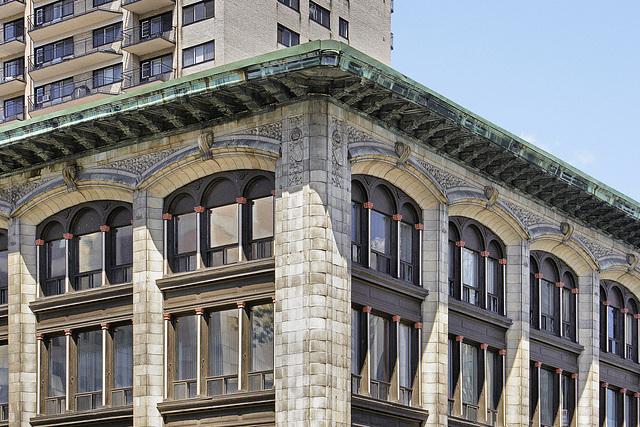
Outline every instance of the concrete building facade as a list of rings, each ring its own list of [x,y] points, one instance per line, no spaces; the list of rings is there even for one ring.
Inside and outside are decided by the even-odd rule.
[[[640,205],[584,174],[389,68],[383,53],[381,62],[337,41],[319,41],[246,59],[72,108],[0,127],[0,426],[253,426],[266,425],[443,426],[638,426],[640,389]],[[277,2],[276,10],[300,9],[301,16],[320,3]],[[333,1],[326,11],[351,5]],[[330,28],[344,15],[331,13]],[[381,13],[390,13],[390,3],[382,1]],[[278,18],[274,25],[297,27]]]

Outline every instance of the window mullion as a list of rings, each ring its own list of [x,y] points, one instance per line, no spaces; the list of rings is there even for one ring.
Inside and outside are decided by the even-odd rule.
[[[172,214],[166,213],[162,215],[164,227],[163,233],[164,231],[163,254],[164,254],[163,259],[163,274],[168,274],[168,260],[169,256],[168,249],[168,234],[169,222],[172,218]],[[165,398],[166,396],[166,390],[167,388],[165,383]],[[175,235],[174,238],[175,240]],[[165,359],[166,361],[166,356]]]
[[[489,280],[487,272],[488,270],[488,260],[489,252],[484,250],[481,254],[481,255],[483,259],[484,271],[483,269],[484,295],[484,308],[488,310],[490,310],[490,305],[488,299],[488,287],[489,285],[488,280]]]
[[[168,343],[169,337],[169,331],[171,316],[170,314],[164,314],[163,319],[164,317],[164,373],[165,371],[164,380],[164,399],[168,398],[168,388],[169,366],[169,362],[168,358],[169,354],[169,347]],[[165,229],[166,232],[166,226]]]
[[[202,393],[201,387],[202,383],[201,377],[202,371],[201,361],[202,357],[202,324],[204,312],[204,308],[200,308],[195,310],[196,316],[196,357],[197,355],[196,364],[196,385],[197,395],[201,395]],[[198,212],[198,217],[200,214]]]
[[[488,391],[492,389],[488,385],[488,381],[492,381],[488,376],[488,344],[481,344],[482,355],[483,359],[483,369],[482,394],[483,398],[480,406],[481,414],[480,419],[487,423],[488,421],[489,395]],[[487,258],[485,256],[485,267]]]
[[[65,376],[66,380],[65,387],[65,407],[66,411],[70,411],[70,367],[71,363],[70,358],[70,345],[72,330],[70,329],[64,329],[65,339]]]
[[[400,279],[400,267],[401,263],[400,258],[401,238],[401,234],[400,229],[402,216],[398,214],[393,216],[396,221],[396,234],[397,238],[396,247],[396,277]]]
[[[541,366],[541,362],[535,362],[534,367],[535,365],[535,374],[537,377],[537,393],[536,412],[534,415],[534,426],[541,426]]]
[[[63,235],[65,242],[65,293],[70,292],[70,273],[69,268],[71,244],[71,239],[73,238],[73,234],[67,233]],[[68,406],[68,401],[67,404]]]
[[[557,385],[558,383],[558,395],[559,397],[558,402],[557,417],[561,419],[556,424],[562,425],[562,415],[564,407],[564,394],[563,381],[566,381],[563,376],[563,369],[557,369],[555,371],[558,376]]]
[[[542,283],[542,273],[538,273],[537,276],[538,284],[537,300],[538,299],[537,303],[538,303],[537,311],[538,323],[538,329],[542,329],[542,309],[541,305]]]
[[[236,199],[238,207],[238,261],[244,261],[245,259],[243,256],[244,253],[243,248],[243,210],[242,206],[246,203],[246,199],[242,197]]]
[[[400,400],[400,371],[402,368],[400,361],[400,324],[401,316],[393,316],[392,319],[395,324],[396,340],[395,368],[396,372],[395,379],[395,400]],[[393,375],[390,377],[393,378]]]
[[[107,284],[106,265],[106,259],[107,233],[110,228],[106,225],[100,227],[102,240],[102,254],[101,282],[101,286],[105,286]],[[104,401],[103,404],[104,407]]]
[[[457,349],[458,359],[458,373],[457,383],[455,388],[454,399],[455,403],[454,403],[457,407],[457,414],[455,415],[462,416],[463,414],[463,404],[462,391],[463,364],[464,364],[462,347],[463,341],[463,336],[456,336]]]
[[[422,277],[422,272],[423,268],[422,264],[423,240],[423,232],[424,228],[423,224],[416,224],[415,227],[418,231],[418,269],[417,267],[418,275],[418,284],[421,288],[423,286]]]
[[[37,355],[37,360],[36,381],[37,386],[36,389],[36,414],[41,414],[41,407],[42,391],[41,387],[42,369],[42,356],[44,335],[41,333],[36,334],[37,342],[37,350],[36,357]]]
[[[362,205],[366,209],[367,215],[367,230],[366,234],[367,256],[367,260],[365,266],[371,268],[371,240],[370,242],[371,236],[371,210],[373,207],[373,202],[367,202]],[[369,391],[369,386],[367,388]],[[367,321],[368,323],[368,316]]]
[[[107,353],[106,349],[107,341],[107,337],[109,325],[108,323],[101,323],[102,335],[102,407],[106,407],[106,401],[107,379]]]
[[[37,288],[39,293],[43,293],[42,288],[41,276],[42,272],[41,259],[44,255],[41,253],[44,249],[44,240],[40,239],[35,240],[36,248],[36,280]],[[38,403],[39,405],[39,400]]]
[[[365,390],[368,396],[371,396],[371,365],[370,342],[371,338],[370,337],[371,331],[370,325],[371,307],[366,305],[363,309],[363,312],[366,313],[366,337],[365,341],[366,343],[365,356],[367,367],[367,371],[366,388]]]
[[[202,258],[202,238],[201,234],[202,226],[202,215],[204,211],[204,207],[200,206],[197,206],[193,208],[196,213],[196,269],[200,269],[203,267]],[[200,391],[199,387],[197,391]]]
[[[556,282],[556,286],[559,293],[559,305],[558,309],[559,313],[559,336],[564,336],[564,300],[564,282]]]
[[[499,404],[500,407],[498,417],[498,425],[503,425],[506,417],[506,399],[505,395],[506,389],[506,350],[502,348],[499,353],[502,364],[501,368],[501,386],[502,386],[500,395],[501,397]]]
[[[420,357],[418,357],[417,376],[419,377],[412,383],[417,384],[417,399],[413,398],[412,401],[417,403],[417,407],[422,407],[422,361]],[[417,349],[418,355],[422,354],[422,332],[423,324],[420,322],[418,322],[413,325],[417,330]]]
[[[243,365],[243,352],[245,351],[244,347],[248,344],[243,342],[243,338],[244,334],[243,332],[245,328],[244,324],[244,320],[245,302],[237,302],[238,314],[238,338],[239,342],[238,357],[238,368],[237,372],[238,384],[238,390],[244,390],[245,385],[243,381],[243,376],[245,367]],[[239,203],[239,210],[241,205]]]

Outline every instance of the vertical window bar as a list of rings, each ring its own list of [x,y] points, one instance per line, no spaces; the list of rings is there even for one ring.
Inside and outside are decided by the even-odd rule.
[[[366,313],[366,340],[365,338],[366,345],[365,354],[368,361],[367,366],[367,380],[365,383],[366,388],[365,390],[370,397],[371,393],[371,380],[372,374],[371,370],[372,364],[370,357],[370,338],[371,334],[370,321],[371,306],[368,306],[363,307],[363,312]]]
[[[563,425],[563,412],[565,407],[564,396],[564,386],[563,382],[567,380],[563,376],[563,369],[556,369],[556,373],[558,377],[559,403],[559,407],[557,413],[560,420],[560,425]]]
[[[367,211],[367,234],[366,238],[367,250],[367,256],[366,267],[371,267],[371,210],[373,207],[373,202],[367,202],[362,205]],[[367,323],[369,320],[367,316]],[[369,386],[368,389],[369,391]]]
[[[534,425],[540,426],[541,420],[541,401],[540,397],[541,389],[541,362],[535,362],[534,366],[536,371],[535,374],[537,377],[537,395],[538,399],[537,404],[538,410],[534,421]]]
[[[108,323],[101,323],[102,335],[102,407],[106,407],[107,373],[107,356],[106,352],[107,336],[109,325]]]
[[[69,257],[71,246],[71,239],[73,238],[73,234],[67,233],[63,235],[65,242],[65,293],[70,292],[70,274],[69,267],[70,255]],[[67,398],[66,406],[67,404],[67,411],[69,403]]]
[[[65,408],[68,412],[70,408],[70,345],[72,330],[70,329],[64,329],[65,339],[65,375],[66,379],[65,396]],[[69,241],[67,240],[67,246]]]
[[[506,260],[507,259],[503,258],[499,260],[499,265],[501,266],[502,274],[502,300],[501,302],[502,306],[500,312],[500,314],[505,315],[506,315],[507,312],[506,307],[506,299],[507,301],[506,294]]]
[[[464,361],[462,348],[464,337],[460,335],[456,336],[457,350],[459,357],[458,364],[459,380],[457,390],[458,388],[458,393],[456,393],[456,403],[458,407],[457,410],[457,414],[462,415],[463,413],[463,395],[462,391],[463,379],[463,363]]]
[[[396,381],[395,388],[396,388],[395,393],[398,399],[400,395],[400,381],[399,379],[401,366],[400,361],[401,356],[400,353],[400,324],[401,316],[396,315],[391,318],[395,324],[396,344],[396,355],[395,355],[397,375],[398,380]],[[400,222],[398,220],[398,233],[399,231],[399,226]]]
[[[489,252],[484,250],[481,254],[483,260],[484,270],[484,308],[490,311],[490,304],[488,296],[489,277],[488,276],[488,262]],[[486,357],[486,351],[485,354]],[[486,362],[485,365],[486,368]]]
[[[638,327],[637,328],[637,342],[636,351],[637,361],[640,362],[640,314],[634,314],[634,320],[636,323]],[[640,417],[638,419],[640,422]]]
[[[417,267],[418,275],[418,284],[421,288],[423,286],[422,277],[422,273],[423,267],[422,263],[423,259],[423,232],[424,228],[423,224],[416,224],[415,227],[418,231],[418,246],[419,250],[418,257],[418,269]]]
[[[627,330],[629,325],[627,320],[628,314],[628,309],[624,308],[623,307],[620,311],[622,315],[622,319],[623,319],[621,327],[622,327],[622,355],[624,359],[628,358],[627,349]]]
[[[243,355],[242,357],[244,351],[243,346],[244,346],[243,342],[244,316],[244,312],[246,305],[244,301],[240,302],[237,302],[238,312],[238,332],[239,336],[238,361],[238,390],[244,390],[246,385],[242,382],[243,372]],[[240,210],[241,206],[239,203],[238,207]]]
[[[562,282],[556,282],[556,287],[558,288],[559,296],[559,314],[560,336],[564,336],[564,307],[563,303],[564,297],[564,291],[563,293],[564,283]]]
[[[502,367],[502,375],[501,382],[502,386],[501,393],[501,401],[499,402],[500,410],[498,415],[499,425],[503,425],[506,417],[506,396],[505,398],[506,390],[506,349],[502,349],[498,352],[501,357]],[[532,408],[529,409],[532,410]],[[502,420],[502,422],[499,421]]]
[[[36,248],[36,281],[37,287],[42,293],[41,280],[41,263],[42,251],[44,247],[44,240],[40,239],[35,240]],[[37,413],[41,413],[38,410]],[[38,403],[39,405],[39,400]]]
[[[102,259],[101,282],[101,286],[105,286],[107,284],[106,267],[106,247],[107,233],[110,229],[110,227],[106,225],[100,226],[102,241]],[[103,406],[105,406],[104,397],[105,393],[103,391]],[[105,390],[104,388],[103,386],[103,390]],[[104,350],[104,344],[103,347]],[[104,368],[103,371],[104,374]]]
[[[397,237],[396,254],[396,277],[400,279],[400,274],[401,260],[400,255],[401,249],[401,223],[402,215],[398,214],[392,216],[396,223],[396,233]]]
[[[196,213],[196,269],[200,269],[202,268],[201,239],[202,215],[205,210],[204,206],[197,206],[193,208]],[[199,384],[198,386],[198,392],[200,392]],[[199,375],[198,380],[199,382]]]
[[[201,389],[201,365],[200,361],[202,352],[201,351],[201,342],[202,324],[204,312],[204,308],[195,309],[196,317],[196,329],[197,333],[196,340],[196,356],[197,354],[196,362],[196,385],[197,395],[202,394]],[[198,212],[198,229],[200,222],[200,216],[202,212]],[[199,229],[198,231],[198,237],[199,235]]]
[[[463,272],[462,259],[463,255],[462,253],[462,249],[465,245],[465,241],[458,241],[460,242],[456,242],[456,247],[461,249],[457,250],[457,252],[459,255],[460,261],[459,266],[460,264],[459,276],[460,274],[459,287],[459,295],[461,300],[465,299],[464,298],[464,285]]]
[[[36,395],[36,414],[41,414],[41,394],[42,392],[40,384],[41,384],[42,356],[42,351],[44,335],[40,333],[36,334],[37,342],[37,364],[38,368],[36,371],[37,380]]]
[[[542,287],[541,289],[542,283],[542,273],[537,273],[536,275],[538,291],[537,293],[538,301],[538,308],[537,312],[538,322],[538,329],[542,329],[542,314],[541,303]],[[539,378],[539,374],[538,372],[538,376]],[[539,383],[538,386],[539,388]],[[539,424],[539,419],[538,422]]]
[[[168,230],[169,222],[172,218],[172,214],[166,213],[161,217],[163,218],[164,230],[163,229],[164,234],[163,253],[164,253],[163,258],[163,273],[165,276],[168,272]],[[165,382],[165,399],[166,397],[166,381]],[[165,359],[166,361],[166,356]],[[166,375],[165,378],[166,379]]]
[[[168,339],[171,316],[170,314],[163,314],[164,322],[164,339],[164,371],[165,372],[164,379],[164,399],[168,398],[168,376],[169,372],[168,367],[168,358],[169,352],[168,347]],[[165,232],[166,230],[166,220],[165,222]]]
[[[489,393],[486,392],[493,389],[487,382],[492,381],[488,374],[489,373],[488,360],[488,344],[481,344],[482,355],[483,359],[483,386],[482,393],[484,397],[483,402],[484,400],[481,419],[487,424],[488,419],[489,397]],[[485,259],[485,270],[486,272],[487,256]],[[486,294],[486,286],[485,287],[485,296]],[[486,278],[484,283],[486,284]]]
[[[417,370],[418,374],[417,387],[418,398],[417,403],[418,407],[422,407],[422,363],[421,358],[418,358],[418,365]],[[423,324],[420,322],[418,322],[413,325],[418,331],[418,337],[417,344],[418,354],[422,354],[422,332]]]
[[[242,197],[236,199],[238,206],[238,260],[241,261],[245,260],[243,248],[243,210],[242,206],[246,203],[246,198]],[[240,382],[239,387],[240,389]]]

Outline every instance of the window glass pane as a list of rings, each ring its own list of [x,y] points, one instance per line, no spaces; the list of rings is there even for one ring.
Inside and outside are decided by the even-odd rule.
[[[545,280],[540,280],[540,289],[541,311],[543,315],[553,318],[555,315],[555,309],[554,292],[555,284],[552,283]],[[548,324],[546,329],[552,330]]]
[[[553,400],[554,390],[554,373],[551,372],[544,369],[540,369],[540,420],[543,425],[552,425],[554,416],[554,404]]]
[[[252,236],[253,240],[271,237],[273,236],[273,196],[269,196],[259,199],[252,200]]]
[[[386,254],[391,254],[391,219],[390,217],[375,211],[371,210],[371,250]]]
[[[99,330],[78,333],[77,354],[77,362],[78,378],[77,389],[78,393],[84,393],[102,390],[102,331]]]
[[[563,318],[565,322],[569,322],[572,316],[570,306],[571,308],[571,291],[568,289],[564,288],[562,289],[563,297],[563,306],[562,308]]]
[[[618,324],[617,320],[616,309],[610,306],[607,307],[608,315],[608,337],[611,339],[615,339],[617,336],[617,331],[619,327]]]
[[[389,333],[388,320],[378,316],[370,315],[370,355],[371,371],[373,379],[383,381],[388,381],[389,377],[388,368],[389,370],[388,355],[388,347]]]
[[[210,209],[210,213],[209,217],[210,221],[210,246],[212,248],[231,244],[238,243],[238,204],[232,204]]]
[[[359,326],[359,313],[357,309],[352,309],[351,316],[351,373],[358,375],[360,374],[359,369],[359,355],[360,351],[359,346],[360,339]]]
[[[117,388],[133,387],[133,325],[124,325],[116,328],[114,332],[114,387]]]
[[[401,387],[411,387],[411,331],[409,326],[402,324],[399,325],[398,349],[399,359],[398,361],[399,383]]]
[[[195,315],[181,317],[176,320],[176,327],[175,331],[176,335],[176,380],[187,380],[196,378],[196,365],[198,362],[198,356],[196,353],[196,322],[197,320]]]
[[[488,287],[487,291],[491,294],[498,295],[501,284],[499,280],[499,265],[497,261],[493,259],[488,259],[487,268],[487,279]]]
[[[251,340],[252,350],[251,371],[263,371],[273,369],[273,356],[274,352],[273,339],[273,323],[274,317],[273,308],[273,304],[269,303],[253,307],[251,313]]]
[[[473,287],[477,288],[479,284],[478,277],[478,253],[475,252],[466,248],[462,248],[463,274],[463,280],[464,284]]]
[[[175,231],[176,249],[178,254],[187,253],[196,251],[196,221],[197,217],[195,212],[186,214],[175,216]]]
[[[58,336],[56,337],[52,337],[49,344],[48,359],[49,366],[48,391],[48,397],[64,396],[66,391],[66,353],[65,336]]]
[[[489,409],[497,410],[496,391],[498,387],[497,378],[498,373],[497,358],[497,354],[492,351],[487,351],[487,374],[486,382],[488,401]]]
[[[8,345],[0,345],[0,403],[8,403],[9,400],[8,395],[8,370],[9,366],[8,355]]]
[[[563,401],[562,423],[561,423],[563,427],[570,425],[570,418],[572,414],[571,402],[573,402],[573,386],[572,381],[569,377],[565,376],[561,376],[562,391]]]
[[[455,341],[449,337],[448,344],[448,390],[449,394],[448,395],[451,400],[454,396],[456,383],[457,378],[454,378],[455,372],[455,367],[458,362],[455,356]]]
[[[102,232],[97,232],[88,234],[77,237],[77,252],[78,272],[81,273],[102,269]]]
[[[468,344],[462,343],[461,349],[462,365],[462,396],[463,402],[473,405],[477,405],[478,401],[478,352],[476,347]]]
[[[617,392],[611,389],[607,389],[606,398],[607,410],[606,412],[607,426],[617,426],[616,422],[618,418],[617,413]]]
[[[400,222],[400,257],[401,261],[408,263],[412,263],[412,253],[413,237],[412,226],[408,224]]]
[[[211,313],[209,329],[210,334],[209,339],[209,376],[233,375],[238,373],[239,332],[238,309],[231,310],[221,311]]]
[[[0,251],[0,288],[6,288],[8,285],[8,252],[8,250]]]
[[[48,242],[47,245],[47,277],[50,278],[64,276],[66,272],[65,263],[65,240],[61,239]]]
[[[131,264],[133,256],[132,241],[132,236],[133,226],[124,226],[114,229],[114,257],[115,265],[122,265]]]
[[[361,242],[361,211],[362,207],[361,204],[352,201],[351,205],[352,207],[351,212],[352,226],[351,233],[352,237],[351,238],[352,242],[359,243]]]

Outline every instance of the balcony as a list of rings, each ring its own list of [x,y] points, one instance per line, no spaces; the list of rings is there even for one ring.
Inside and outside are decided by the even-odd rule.
[[[176,2],[173,0],[123,0],[122,7],[123,8],[137,14],[143,14],[155,10],[169,6],[173,6]]]
[[[30,34],[34,42],[38,42],[47,39],[53,38],[86,27],[96,27],[98,23],[108,20],[122,14],[117,10],[118,2],[112,2],[104,5],[93,7],[93,0],[75,0],[71,10],[54,9],[50,12],[39,10],[34,14],[28,17]]]
[[[24,13],[25,7],[25,0],[0,0],[0,18],[6,18],[20,13]]]
[[[94,47],[92,37],[73,42],[73,52],[67,55],[62,56],[61,49],[54,49],[53,58],[45,58],[43,53],[29,56],[29,73],[33,80],[39,80],[48,79],[64,73],[75,73],[84,68],[96,68],[97,65],[111,60],[120,55],[120,41]]]
[[[24,120],[25,118],[24,108],[18,109],[14,109],[11,111],[5,112],[4,107],[0,106],[0,126],[5,125],[18,120]]]
[[[20,53],[24,53],[25,49],[24,29],[21,34],[19,32],[11,35],[5,34],[9,31],[3,31],[0,27],[0,57],[2,57]]]
[[[143,78],[143,69],[141,68],[136,69],[123,73],[123,90],[126,92],[159,83],[171,80],[171,79],[175,78],[175,70],[171,68],[163,66],[160,66],[160,70],[153,70],[145,69]]]
[[[58,91],[58,95],[52,95],[50,91],[44,94],[29,96],[29,110],[31,117],[35,117],[64,109],[70,108],[110,97],[121,93],[122,85],[122,81],[118,81],[98,87],[94,87],[92,78],[84,81],[73,82],[73,87],[65,87]]]
[[[8,95],[20,92],[24,93],[25,85],[26,85],[25,78],[25,70],[22,66],[20,70],[7,70],[6,67],[4,69],[0,69],[0,97],[5,97]]]
[[[170,48],[174,48],[175,44],[175,26],[165,31],[154,31],[154,28],[140,26],[123,33],[122,49],[134,55],[141,56],[164,50]]]

